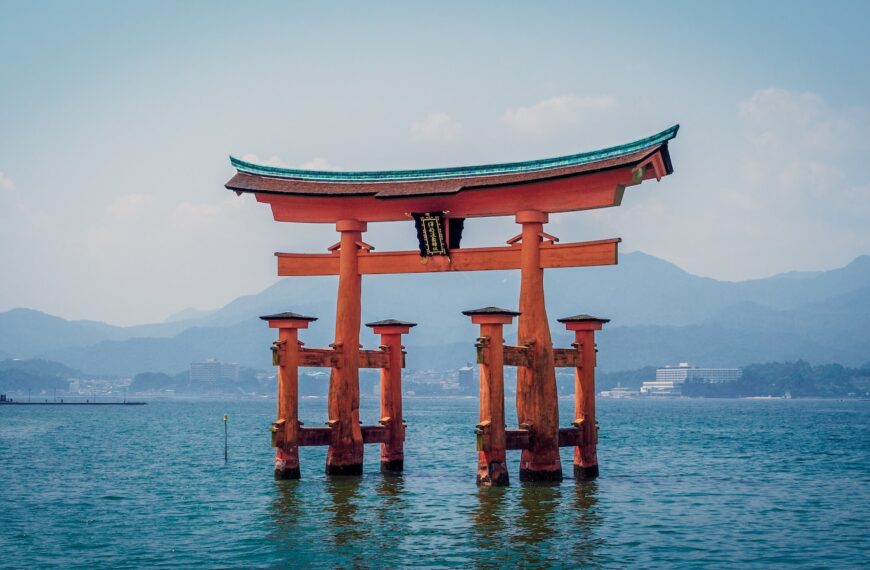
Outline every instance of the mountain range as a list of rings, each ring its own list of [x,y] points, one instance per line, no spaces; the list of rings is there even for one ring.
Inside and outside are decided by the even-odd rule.
[[[857,366],[870,361],[870,256],[860,256],[844,267],[824,272],[793,272],[756,280],[730,282],[695,276],[666,261],[640,252],[622,254],[618,266],[549,270],[545,277],[548,312],[556,345],[568,346],[572,338],[555,319],[583,312],[613,319],[599,335],[599,364],[603,370],[622,370],[687,361],[705,366],[739,366],[756,362],[802,360],[814,363],[836,362]],[[25,308],[0,313],[0,358],[44,358],[96,375],[131,375],[145,371],[176,373],[196,361],[212,358],[268,370],[273,332],[257,316],[290,310],[320,318],[299,336],[309,346],[325,346],[332,340],[337,282],[333,277],[284,278],[258,294],[243,296],[212,312],[187,310],[160,323],[123,327],[92,321],[70,321]],[[477,330],[460,311],[488,305],[516,308],[519,290],[518,272],[500,272],[367,276],[363,283],[363,321],[395,318],[420,323],[405,340],[410,368],[450,369],[473,359]],[[376,348],[378,341],[366,328],[362,343]]]

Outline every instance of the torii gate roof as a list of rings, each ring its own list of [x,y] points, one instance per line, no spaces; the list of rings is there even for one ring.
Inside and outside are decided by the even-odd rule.
[[[240,193],[255,193],[259,201],[271,204],[276,221],[331,222],[350,218],[362,221],[395,221],[407,219],[408,212],[447,211],[454,217],[470,217],[512,215],[521,210],[532,209],[548,212],[563,212],[619,205],[625,187],[653,177],[658,179],[673,172],[667,143],[676,136],[679,126],[676,125],[659,133],[630,143],[594,151],[559,157],[529,161],[461,167],[409,170],[338,172],[281,168],[256,164],[229,157],[238,173],[226,184],[226,188]]]

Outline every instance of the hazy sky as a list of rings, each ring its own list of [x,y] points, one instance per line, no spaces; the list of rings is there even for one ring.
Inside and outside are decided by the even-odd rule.
[[[0,311],[25,306],[69,318],[90,318],[121,324],[157,321],[185,307],[214,308],[240,295],[256,292],[277,280],[273,251],[322,251],[336,240],[333,227],[280,224],[251,196],[238,197],[221,186],[233,175],[227,154],[278,164],[347,169],[427,167],[543,158],[627,142],[681,123],[681,132],[671,146],[675,175],[628,190],[622,208],[552,216],[548,230],[566,241],[623,236],[623,251],[641,250],[666,259],[694,273],[724,279],[756,278],[790,270],[835,268],[870,250],[870,39],[870,3],[623,3],[588,2],[458,3],[49,2],[0,0]],[[510,219],[469,223],[469,244],[498,245],[518,231]],[[366,241],[382,247],[414,247],[412,224],[371,225]]]

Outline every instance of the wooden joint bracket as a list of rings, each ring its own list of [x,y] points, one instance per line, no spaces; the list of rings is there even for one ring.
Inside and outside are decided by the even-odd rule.
[[[490,337],[479,337],[476,342],[475,345],[477,352],[477,364],[485,365],[489,363],[487,356],[489,351],[490,343]]]
[[[545,241],[549,243],[549,244],[553,244],[560,241],[561,240],[557,237],[553,235],[546,232],[541,231],[538,235]]]
[[[509,245],[519,245],[522,241],[522,233],[520,233],[509,239],[506,243]]]

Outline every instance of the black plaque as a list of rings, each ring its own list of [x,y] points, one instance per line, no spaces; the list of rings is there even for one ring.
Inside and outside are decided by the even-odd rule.
[[[422,258],[441,255],[444,256],[449,255],[449,251],[445,233],[445,221],[443,213],[414,213],[413,215],[417,232],[420,254]]]

